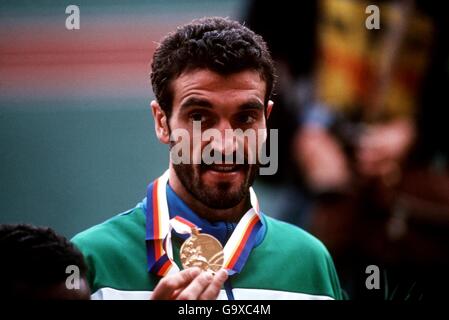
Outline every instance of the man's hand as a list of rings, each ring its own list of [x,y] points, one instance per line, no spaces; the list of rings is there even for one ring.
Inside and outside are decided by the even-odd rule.
[[[310,188],[315,191],[338,190],[345,189],[349,184],[351,176],[348,166],[347,160],[342,148],[334,137],[324,129],[313,127],[301,129],[296,135],[294,147],[296,160],[303,173]]]
[[[402,161],[406,156],[415,139],[415,129],[411,121],[402,119],[393,121],[389,123],[376,125],[371,125],[362,136],[358,147],[357,158],[357,170],[365,177],[384,177],[394,176],[396,171],[399,170]]]
[[[214,300],[217,298],[222,286],[228,277],[226,270],[222,269],[220,270],[214,275],[208,272],[201,271],[201,269],[195,267],[183,270],[176,274],[164,277],[158,284],[154,290],[150,300]]]

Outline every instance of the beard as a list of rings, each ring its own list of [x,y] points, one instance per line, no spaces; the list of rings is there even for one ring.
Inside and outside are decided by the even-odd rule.
[[[211,186],[205,184],[201,177],[206,170],[210,170],[210,165],[200,164],[201,165],[185,164],[173,164],[174,169],[177,176],[186,190],[197,200],[204,204],[206,206],[213,209],[229,209],[235,207],[244,199],[248,196],[250,187],[255,180],[258,167],[256,164],[250,165],[247,164],[238,166],[245,174],[243,181],[238,184],[225,181],[221,181]]]

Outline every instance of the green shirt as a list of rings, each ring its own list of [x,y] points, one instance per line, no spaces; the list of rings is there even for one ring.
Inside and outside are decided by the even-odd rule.
[[[341,290],[332,259],[327,250],[321,242],[305,231],[293,225],[262,215],[266,227],[263,239],[251,252],[247,261],[241,272],[230,277],[234,299],[342,299]],[[136,208],[118,215],[75,236],[72,240],[84,255],[88,268],[88,278],[93,294],[92,299],[148,299],[160,278],[148,272],[145,237],[145,212],[141,205]],[[174,258],[179,266],[179,248],[182,242],[173,237]],[[225,290],[221,290],[218,299],[228,299]]]

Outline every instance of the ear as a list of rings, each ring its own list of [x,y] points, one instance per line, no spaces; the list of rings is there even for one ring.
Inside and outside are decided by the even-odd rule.
[[[271,113],[274,103],[271,99],[270,101],[269,99],[266,111],[267,115],[266,119],[267,118],[268,119]]]
[[[160,106],[157,101],[153,100],[151,103],[151,107],[154,120],[155,124],[155,130],[157,137],[159,141],[165,144],[169,144],[170,140],[170,136],[169,132],[168,121],[167,117],[165,113]]]

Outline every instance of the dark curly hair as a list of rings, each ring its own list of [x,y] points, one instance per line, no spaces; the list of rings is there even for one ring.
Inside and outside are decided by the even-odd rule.
[[[2,280],[0,296],[2,298],[7,297],[12,298],[25,296],[29,294],[27,290],[39,290],[63,282],[67,278],[66,267],[70,265],[74,265],[78,266],[81,276],[85,276],[87,272],[87,268],[84,262],[82,254],[66,238],[55,233],[51,228],[45,227],[40,227],[24,224],[2,224],[0,227],[0,255],[1,259],[0,268],[0,276]]]
[[[196,19],[190,23],[177,28],[176,32],[168,34],[162,41],[154,53],[152,64],[151,81],[154,93],[158,102],[169,118],[171,114],[173,95],[171,88],[171,81],[187,70],[198,69],[208,69],[221,74],[226,75],[250,69],[258,71],[266,84],[265,106],[271,96],[274,84],[274,65],[266,44],[260,36],[238,22],[218,17]]]

